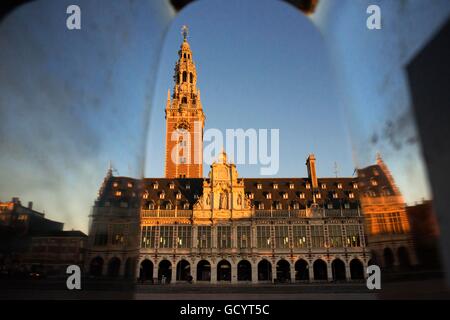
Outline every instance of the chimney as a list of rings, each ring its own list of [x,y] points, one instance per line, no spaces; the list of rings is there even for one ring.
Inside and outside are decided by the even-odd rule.
[[[315,158],[314,154],[310,154],[307,159],[306,162],[307,169],[308,173],[308,178],[309,178],[313,188],[317,188],[318,186],[318,182],[317,180]]]
[[[28,204],[28,209],[32,210],[33,206],[33,202],[31,201],[29,201]]]
[[[16,204],[20,204],[20,201],[18,197],[13,197],[11,201],[12,203]]]

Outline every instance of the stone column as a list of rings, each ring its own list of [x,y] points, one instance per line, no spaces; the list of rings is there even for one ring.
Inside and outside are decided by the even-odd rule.
[[[121,262],[119,270],[119,276],[120,278],[124,278],[125,274],[125,268],[126,260],[128,259],[124,258]]]
[[[140,277],[140,273],[141,261],[139,256],[136,261],[135,272],[135,276],[134,278],[135,280],[139,278]]]
[[[276,276],[277,278],[276,265],[276,261],[275,261],[271,263],[272,267],[272,283],[276,282],[275,281]]]
[[[238,283],[237,265],[236,263],[235,263],[234,262],[231,266],[231,283],[234,284]]]
[[[348,281],[352,280],[351,279],[351,276],[350,267],[349,263],[345,263],[346,279]]]
[[[293,263],[291,263],[290,268],[291,283],[295,283],[295,264]]]
[[[257,264],[256,262],[251,264],[252,266],[252,283],[258,283],[258,269]]]
[[[217,264],[213,263],[211,263],[211,282],[212,284],[216,284],[217,282]]]
[[[327,262],[327,272],[328,282],[332,282],[333,280],[332,264],[331,262]]]
[[[313,282],[314,280],[314,271],[312,262],[311,261],[308,265],[309,281],[309,282]]]
[[[173,262],[172,266],[171,279],[171,283],[176,283],[177,275],[177,266],[176,262]]]
[[[196,283],[197,279],[197,260],[191,260],[190,263],[190,273],[193,279],[192,282],[195,283]]]
[[[158,279],[158,263],[156,260],[152,263],[154,263],[153,270],[153,277],[152,281],[154,279]]]

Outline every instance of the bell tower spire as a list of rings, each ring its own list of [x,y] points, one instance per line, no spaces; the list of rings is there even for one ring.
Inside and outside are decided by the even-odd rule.
[[[188,32],[187,26],[182,26],[183,41],[178,52],[178,58],[174,70],[174,88],[171,98],[169,93],[165,111],[166,115],[166,149],[165,176],[168,178],[197,178],[203,176],[203,134],[205,117],[203,111],[199,93],[197,86],[197,75],[191,49],[187,40]]]

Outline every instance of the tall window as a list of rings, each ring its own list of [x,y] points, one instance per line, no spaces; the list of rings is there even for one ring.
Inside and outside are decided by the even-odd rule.
[[[271,239],[270,228],[272,227],[268,226],[257,226],[257,247],[260,248],[271,248],[272,241]]]
[[[185,71],[183,71],[182,76],[182,77],[183,80],[181,81],[186,82],[187,80],[187,72]]]
[[[141,241],[141,247],[144,248],[154,248],[155,246],[155,242],[156,226],[143,226],[142,228]]]
[[[392,227],[392,232],[395,233],[402,233],[404,232],[401,220],[401,217],[399,212],[395,212],[390,215],[390,223]]]
[[[307,248],[307,241],[306,226],[293,225],[293,236],[294,246],[297,248]]]
[[[288,231],[289,229],[287,225],[285,226],[275,226],[275,244],[277,248],[289,248],[289,233]]]
[[[173,226],[161,226],[160,228],[160,232],[159,247],[162,248],[172,248],[173,246]]]
[[[238,247],[241,248],[249,248],[251,243],[250,244],[251,238],[251,230],[250,226],[238,226],[237,229],[237,233]]]
[[[311,226],[311,244],[313,248],[320,248],[324,247],[325,243],[324,232],[323,226],[321,225],[317,226]]]
[[[360,237],[359,232],[359,226],[357,225],[347,225],[346,228],[346,243],[347,247],[360,247],[361,245]]]
[[[211,227],[209,226],[199,226],[198,229],[198,238],[197,240],[199,249],[200,248],[211,248]]]
[[[193,79],[194,77],[192,73],[190,73],[190,77],[189,77],[190,79],[190,83],[193,83]]]
[[[217,229],[217,240],[218,248],[224,249],[227,248],[231,248],[231,226],[218,226]]]
[[[330,245],[332,247],[342,247],[343,245],[342,238],[342,234],[341,225],[329,225],[328,228],[329,233]]]
[[[177,233],[178,231],[177,244],[178,248],[191,248],[192,244],[192,230],[191,226],[178,226]]]
[[[95,246],[103,246],[107,245],[108,239],[107,225],[105,224],[100,224],[99,226],[98,224],[95,232],[94,243]]]
[[[123,224],[113,224],[112,227],[112,245],[120,245],[124,244],[125,240],[125,225]]]

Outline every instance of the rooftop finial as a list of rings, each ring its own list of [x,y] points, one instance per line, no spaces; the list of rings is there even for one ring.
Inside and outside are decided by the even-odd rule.
[[[183,35],[184,41],[186,41],[189,29],[188,28],[186,25],[183,25],[181,29]]]

